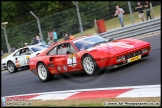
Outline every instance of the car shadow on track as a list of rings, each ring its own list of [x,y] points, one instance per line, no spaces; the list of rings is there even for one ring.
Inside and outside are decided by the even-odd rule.
[[[113,69],[109,70],[109,69],[102,70],[100,73],[100,74],[94,76],[90,76],[83,72],[84,71],[76,72],[65,73],[54,75],[56,76],[52,79],[55,81],[56,80],[65,79],[69,80],[68,79],[70,80],[71,79],[84,78],[82,77],[86,78],[90,78],[91,77],[92,78],[93,77],[97,78],[104,74],[114,73],[115,72],[119,72],[123,69],[125,69],[129,67],[130,69],[130,67],[138,64],[146,61],[148,59],[144,59],[142,60],[136,61],[132,63],[126,65]]]
[[[78,72],[73,72],[67,73],[57,74],[55,78],[62,78],[60,77],[67,79],[73,77],[83,77],[88,76],[82,71]]]

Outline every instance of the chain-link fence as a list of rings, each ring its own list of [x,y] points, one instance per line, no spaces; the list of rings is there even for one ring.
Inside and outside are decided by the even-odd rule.
[[[103,19],[107,30],[108,31],[115,29],[121,28],[121,25],[118,18],[114,16],[116,10],[115,6],[117,5],[125,11],[124,16],[124,26],[127,26],[132,25],[132,20],[130,16],[130,12],[129,8],[128,1],[100,1],[94,2],[88,1],[80,5],[79,3],[79,6],[80,14],[82,22],[84,33],[84,35],[97,33],[96,32],[94,23],[94,19],[98,20]],[[33,11],[39,18],[43,37],[46,42],[47,36],[48,38],[47,32],[52,31],[54,28],[58,35],[58,38],[61,39],[64,37],[64,33],[72,33],[75,37],[80,36],[81,36],[80,29],[77,12],[76,9],[75,4],[74,7],[67,10],[55,13],[48,16],[41,17],[36,13],[39,11]],[[32,38],[33,37],[34,37],[39,33],[37,21],[30,13],[27,14],[11,21],[8,23],[11,23],[13,27],[7,28],[6,27],[8,39],[11,47],[14,46],[18,48],[23,46],[25,42],[30,43]],[[152,17],[156,18],[160,17],[161,9],[161,2],[159,1],[150,1],[152,4],[152,8],[153,6],[151,13]],[[130,2],[131,6],[133,19],[134,24],[136,24],[142,22],[138,15],[138,11],[134,8],[138,5],[136,1],[132,1]],[[2,49],[7,49],[6,46],[3,30],[1,30],[2,38],[1,36],[2,43],[1,41]],[[14,22],[19,22],[20,25],[16,26],[14,26]],[[144,8],[144,18],[146,21],[146,11]],[[146,1],[144,1],[140,3],[144,6],[145,2]]]

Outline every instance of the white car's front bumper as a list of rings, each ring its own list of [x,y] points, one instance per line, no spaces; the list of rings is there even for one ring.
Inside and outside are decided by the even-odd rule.
[[[1,64],[1,70],[7,70],[7,64],[3,64],[5,63]]]

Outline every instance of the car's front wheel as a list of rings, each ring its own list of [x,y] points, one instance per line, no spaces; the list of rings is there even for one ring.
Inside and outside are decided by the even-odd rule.
[[[55,76],[49,72],[45,64],[41,62],[41,64],[40,62],[37,66],[38,76],[39,77],[41,81],[45,82],[50,80]]]
[[[11,73],[17,72],[18,70],[18,69],[12,61],[9,61],[7,64],[7,70]]]
[[[91,75],[95,75],[100,73],[100,70],[97,65],[94,59],[92,59],[94,58],[89,55],[85,55],[82,60],[82,66],[86,74]]]

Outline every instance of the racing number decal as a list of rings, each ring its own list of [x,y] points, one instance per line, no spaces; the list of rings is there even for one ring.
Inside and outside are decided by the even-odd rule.
[[[134,48],[134,46],[133,45],[129,45],[124,43],[112,43],[109,45],[116,46],[117,46],[125,48]]]
[[[27,62],[29,61],[30,57],[31,56],[26,56]]]
[[[77,63],[75,54],[70,54],[68,57],[67,62],[68,66],[75,66],[76,64]]]

